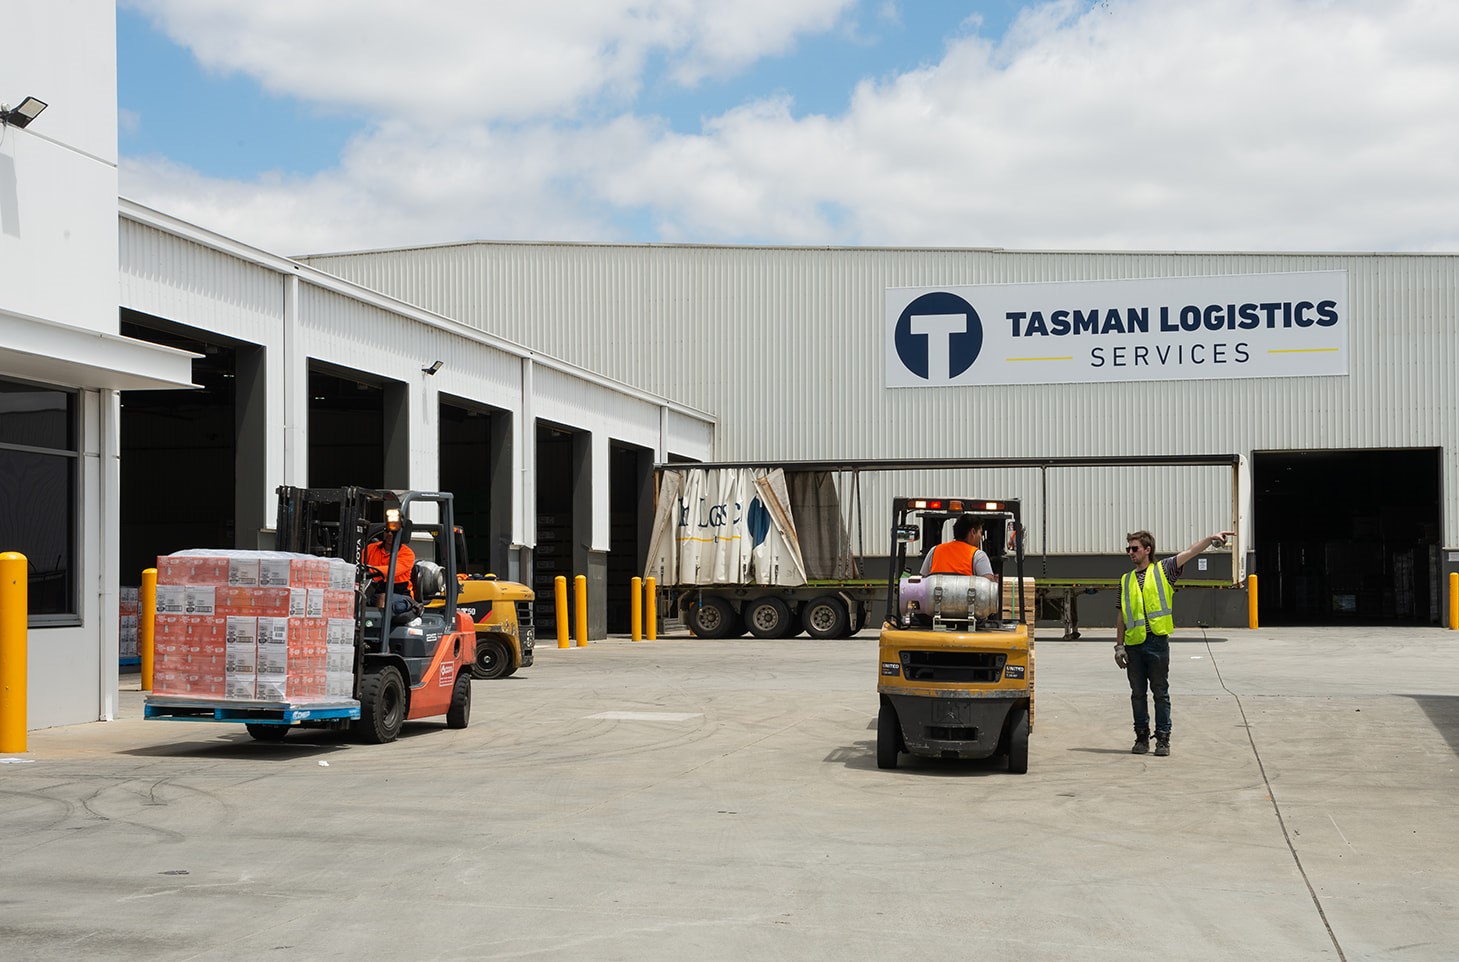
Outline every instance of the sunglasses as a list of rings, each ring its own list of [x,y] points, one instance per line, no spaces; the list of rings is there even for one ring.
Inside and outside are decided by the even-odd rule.
[[[1127,546],[1127,553],[1134,553],[1141,550],[1142,546]]]

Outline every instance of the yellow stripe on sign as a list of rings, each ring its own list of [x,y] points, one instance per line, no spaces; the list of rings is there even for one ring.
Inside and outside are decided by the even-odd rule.
[[[743,536],[737,535],[725,535],[718,538],[704,538],[682,537],[677,540],[681,543],[686,542],[694,542],[711,544],[712,543],[735,540],[741,540]]]
[[[1303,349],[1268,349],[1268,353],[1279,354],[1306,353],[1315,353],[1336,352],[1341,349],[1334,347],[1327,348]]]
[[[1048,357],[1013,357],[1005,358],[1005,361],[1011,362],[1032,361],[1065,361],[1072,360],[1074,356],[1050,356]]]

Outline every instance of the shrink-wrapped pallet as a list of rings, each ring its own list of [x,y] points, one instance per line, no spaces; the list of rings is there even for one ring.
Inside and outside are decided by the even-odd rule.
[[[159,558],[155,634],[154,693],[220,700],[303,703],[351,698],[354,688],[328,676],[354,670],[355,567],[341,560],[278,552],[194,549]]]

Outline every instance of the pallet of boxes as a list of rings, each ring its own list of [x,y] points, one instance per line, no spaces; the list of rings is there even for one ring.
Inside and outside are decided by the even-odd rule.
[[[144,705],[145,718],[244,723],[255,738],[277,741],[293,723],[344,725],[360,716],[355,687],[357,660],[356,568],[342,559],[269,551],[191,549],[158,558],[157,569],[153,688]]]

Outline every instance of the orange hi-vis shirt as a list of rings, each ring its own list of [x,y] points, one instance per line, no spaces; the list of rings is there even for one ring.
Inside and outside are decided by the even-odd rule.
[[[977,549],[967,542],[954,540],[939,544],[934,549],[929,573],[972,575],[974,558]]]
[[[414,550],[402,544],[397,555],[397,567],[391,574],[393,583],[398,586],[404,584],[406,592],[413,595],[409,582],[410,574],[415,564]],[[389,563],[389,551],[382,542],[371,542],[366,546],[365,557],[365,564],[384,573]]]

